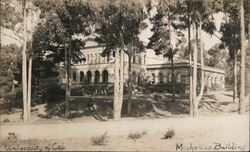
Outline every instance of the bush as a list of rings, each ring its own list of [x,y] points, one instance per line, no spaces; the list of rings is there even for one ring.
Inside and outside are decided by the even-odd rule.
[[[3,123],[7,123],[11,121],[7,118],[6,117],[3,121]]]
[[[42,98],[40,99],[36,99],[39,100],[50,102],[53,101],[57,101],[64,97],[65,96],[65,92],[64,89],[62,89],[56,80],[56,78],[49,78],[41,80],[40,79],[40,84],[38,90],[38,94],[39,94],[37,98]]]
[[[108,143],[108,138],[109,138],[107,134],[107,132],[104,133],[104,134],[97,136],[90,137],[92,138],[90,139],[92,144],[95,145],[104,145]]]
[[[140,132],[136,131],[134,132],[130,132],[128,136],[129,139],[133,139],[135,141],[137,139],[138,139],[147,134],[147,131],[143,130],[145,131]]]
[[[164,135],[164,139],[170,139],[175,136],[175,131],[171,128],[169,129],[168,129]]]

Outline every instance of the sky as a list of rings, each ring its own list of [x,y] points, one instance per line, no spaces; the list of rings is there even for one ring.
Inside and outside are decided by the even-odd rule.
[[[14,39],[8,36],[5,36],[5,34],[10,35],[10,36],[18,38],[18,37],[13,34],[10,30],[7,30],[3,28],[1,28],[1,43],[4,45],[14,43],[18,45],[19,47],[21,44],[21,43]],[[203,31],[202,32],[201,36],[202,35],[204,47],[207,50],[211,48],[211,47],[220,42],[219,38],[216,38],[218,37],[212,35],[212,36],[208,34]],[[152,24],[150,24],[148,18],[145,22],[149,25],[148,26],[144,31],[143,30],[139,37],[142,41],[147,43],[149,42],[148,38],[152,35],[151,28],[152,28]],[[222,13],[219,13],[214,15],[214,19],[216,26],[216,27],[219,32],[220,25],[222,21],[223,15]],[[186,35],[187,38],[187,31],[183,33]],[[31,24],[35,22],[30,20]],[[155,10],[151,10],[154,12],[154,11],[156,12]],[[38,17],[38,15],[36,15],[34,16]],[[219,36],[220,36],[218,33],[216,34]]]
[[[203,31],[202,30],[201,35],[202,37],[205,50],[208,50],[216,44],[221,42],[218,37],[217,37],[213,35],[208,34]],[[144,21],[148,24],[148,27],[139,35],[141,36],[139,36],[142,41],[147,43],[149,42],[148,38],[150,38],[150,37],[153,33],[151,32],[152,24],[150,24],[148,19]],[[214,14],[214,20],[216,27],[217,31],[221,30],[220,29],[220,25],[222,21],[223,17],[223,13],[217,13],[219,14]],[[187,39],[187,31],[185,32],[184,33]],[[217,33],[219,32],[216,33],[217,36],[221,36],[221,35]]]

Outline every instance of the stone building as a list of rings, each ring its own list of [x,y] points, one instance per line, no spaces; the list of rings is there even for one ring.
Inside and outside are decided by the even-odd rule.
[[[109,56],[103,57],[101,55],[103,48],[102,46],[98,45],[95,42],[91,41],[87,43],[87,45],[82,51],[83,55],[82,58],[84,59],[82,62],[75,64],[71,67],[71,85],[101,84],[114,84],[114,51]],[[164,86],[168,86],[168,83],[171,84],[171,65],[169,61],[161,56],[156,56],[153,50],[146,50],[145,52],[138,54],[134,55],[132,59],[132,78],[133,84],[143,84],[158,85],[167,84]],[[205,88],[208,90],[220,89],[224,89],[225,79],[225,74],[224,70],[212,67],[205,66],[204,70],[205,82]],[[185,87],[185,92],[187,92],[187,87],[189,83],[189,76],[188,78],[189,68],[188,61],[183,59],[175,58],[174,63],[176,83],[181,85]],[[128,79],[128,57],[125,53],[124,60],[124,75],[125,83]],[[61,82],[65,82],[64,77],[64,71],[62,66],[60,77]],[[200,69],[198,65],[198,73]],[[200,80],[199,75],[198,76],[198,81]]]

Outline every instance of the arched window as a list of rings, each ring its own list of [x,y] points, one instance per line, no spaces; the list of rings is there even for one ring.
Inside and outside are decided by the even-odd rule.
[[[152,77],[152,84],[156,83],[155,82],[155,74],[153,72]]]
[[[91,83],[92,81],[92,74],[89,70],[87,73],[87,83]]]
[[[163,74],[161,73],[159,73],[159,83],[163,83]]]
[[[76,82],[76,71],[73,71],[73,81]]]
[[[133,58],[132,63],[136,63],[136,56],[134,54]]]
[[[132,76],[132,80],[135,84],[136,82],[136,74],[137,73],[133,72]]]
[[[142,57],[138,56],[138,64],[141,64],[141,58]]]
[[[80,82],[83,82],[84,80],[84,72],[82,71],[80,71]]]
[[[109,71],[105,70],[103,72],[103,83],[108,83],[108,72]]]
[[[95,76],[94,83],[100,83],[100,75],[99,71],[95,71]]]
[[[141,83],[141,79],[140,75],[138,75],[138,79],[137,82],[140,83]]]

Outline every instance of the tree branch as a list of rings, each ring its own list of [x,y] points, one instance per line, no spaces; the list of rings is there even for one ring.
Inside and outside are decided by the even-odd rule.
[[[3,33],[2,34],[4,35],[14,39],[21,43],[23,42],[21,40],[16,38],[16,37]]]

